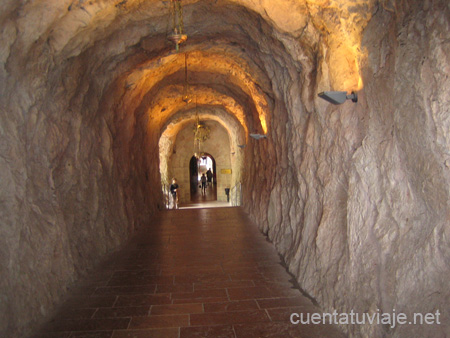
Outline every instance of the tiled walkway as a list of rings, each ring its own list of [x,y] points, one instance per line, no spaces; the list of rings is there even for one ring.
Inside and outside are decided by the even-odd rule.
[[[321,312],[290,283],[291,277],[279,263],[280,259],[272,246],[238,207],[212,209],[189,209],[163,212],[160,219],[138,235],[124,250],[110,258],[64,306],[58,314],[37,337],[90,337],[183,338],[206,337],[223,338],[280,337],[322,337],[344,337],[335,327],[320,325],[294,325],[289,322],[290,313]]]

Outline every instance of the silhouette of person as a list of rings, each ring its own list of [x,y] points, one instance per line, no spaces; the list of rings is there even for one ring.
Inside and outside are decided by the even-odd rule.
[[[211,171],[211,169],[210,167],[206,173],[208,186],[210,186],[212,181],[213,175]]]
[[[206,194],[206,187],[207,179],[204,173],[203,173],[201,177],[201,186],[202,194]]]
[[[178,209],[178,196],[177,191],[178,193],[179,186],[177,183],[177,182],[176,178],[173,178],[172,183],[170,186],[170,191],[172,195],[173,201],[173,209]]]

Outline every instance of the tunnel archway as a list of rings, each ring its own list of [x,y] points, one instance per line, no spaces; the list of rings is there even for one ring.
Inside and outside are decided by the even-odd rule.
[[[194,154],[190,160],[189,167],[189,174],[191,186],[190,189],[191,192],[190,201],[194,203],[198,203],[201,207],[201,203],[215,201],[217,200],[217,185],[216,162],[214,158],[211,154],[207,153],[202,153],[200,157],[197,158]],[[202,174],[207,174],[208,169],[211,169],[212,174],[212,178],[211,182],[208,181],[206,192],[206,194],[202,194],[201,189],[201,178]]]
[[[193,157],[197,150],[195,146],[193,129],[196,119],[194,114],[193,119],[189,118],[177,122],[175,129],[169,129],[162,135],[159,143],[160,147],[160,158],[161,164],[160,168],[162,177],[177,177],[179,183],[182,189],[179,197],[181,205],[188,203],[192,200],[191,187],[193,191],[193,179],[192,175]],[[211,119],[202,119],[203,123],[210,129],[210,137],[202,143],[201,152],[213,159],[215,177],[217,182],[214,186],[212,199],[222,202],[228,201],[224,190],[235,184],[240,179],[244,164],[242,154],[237,154],[233,149],[239,149],[236,145],[238,133],[230,134],[229,130],[230,126],[226,123],[224,127],[223,121]]]

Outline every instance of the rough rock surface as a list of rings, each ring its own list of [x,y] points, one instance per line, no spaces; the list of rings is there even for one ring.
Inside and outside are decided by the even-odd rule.
[[[85,275],[103,256],[119,247],[137,228],[150,225],[162,203],[161,174],[171,166],[169,157],[175,140],[192,118],[197,104],[203,117],[221,125],[230,138],[230,151],[239,154],[231,163],[235,180],[243,182],[244,206],[276,246],[304,291],[314,297],[326,311],[386,312],[425,313],[441,310],[441,325],[342,325],[351,337],[444,337],[449,330],[450,226],[450,145],[449,90],[450,86],[449,3],[444,0],[217,0],[183,0],[187,42],[177,54],[167,42],[168,2],[157,0],[51,0],[21,1],[7,0],[0,2],[0,288],[0,336],[26,336],[51,314],[75,281]],[[323,90],[358,90],[359,102],[333,106],[316,97]],[[184,83],[186,52],[194,100],[188,106],[180,99]],[[267,139],[254,140],[249,133],[267,134]]]
[[[246,179],[247,200],[254,201],[246,205],[284,257],[291,271],[297,276],[300,286],[318,301],[326,311],[369,313],[403,312],[411,319],[414,313],[441,313],[441,325],[398,325],[394,328],[384,325],[350,325],[344,328],[352,337],[445,337],[449,330],[448,293],[449,263],[449,154],[449,45],[448,41],[449,7],[443,2],[410,3],[396,6],[396,13],[378,8],[364,32],[361,46],[367,54],[362,63],[363,90],[359,92],[358,105],[347,103],[338,108],[316,100],[314,109],[298,122],[297,109],[287,105],[287,123],[293,134],[289,146],[282,143],[285,121],[273,116],[273,141],[277,149],[288,149],[286,162],[279,158],[280,166],[268,172],[260,149],[254,160],[262,159],[252,167],[255,178],[266,168],[266,174],[255,179]],[[260,180],[271,181],[261,187],[262,195],[249,189]],[[333,79],[322,73],[318,80],[318,88]],[[286,92],[283,81],[279,81],[280,92]]]

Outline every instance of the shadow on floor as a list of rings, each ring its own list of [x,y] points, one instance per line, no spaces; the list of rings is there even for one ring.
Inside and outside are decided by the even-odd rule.
[[[89,278],[74,289],[71,296],[52,320],[32,337],[39,338],[72,338],[76,337],[119,338],[192,338],[196,337],[251,338],[280,338],[291,337],[314,338],[341,338],[346,337],[333,325],[294,325],[289,321],[292,313],[303,314],[322,313],[319,309],[292,284],[290,275],[286,272],[274,247],[262,234],[241,208],[185,209],[175,212],[161,212],[160,217],[138,233],[119,251],[112,255],[102,264],[89,274]]]

